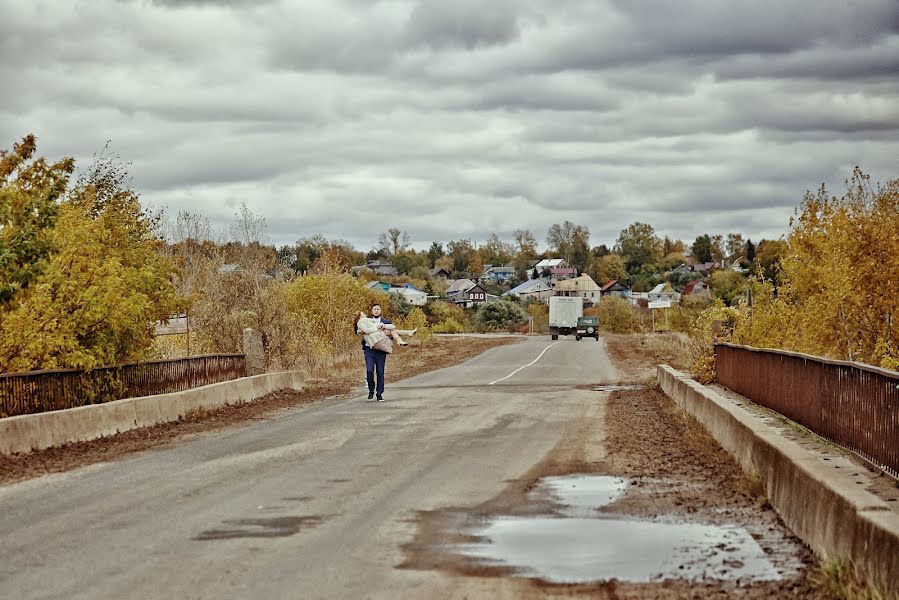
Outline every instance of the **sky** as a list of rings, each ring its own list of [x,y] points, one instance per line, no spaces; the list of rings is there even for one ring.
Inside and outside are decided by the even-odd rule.
[[[0,0],[0,148],[8,148],[28,132],[37,135],[39,153],[50,158],[74,156],[84,168],[105,145],[127,162],[144,203],[172,215],[184,210],[203,215],[222,231],[242,203],[267,220],[269,242],[281,245],[315,234],[346,240],[365,251],[375,246],[378,233],[394,226],[408,231],[416,248],[465,237],[481,243],[493,232],[508,240],[515,229],[531,229],[542,243],[549,225],[567,220],[589,227],[592,245],[613,244],[620,230],[635,221],[651,223],[660,235],[691,241],[700,234],[738,232],[755,240],[781,237],[805,191],[825,183],[838,194],[856,164],[880,181],[899,178],[899,6],[898,0],[301,0],[30,0]]]

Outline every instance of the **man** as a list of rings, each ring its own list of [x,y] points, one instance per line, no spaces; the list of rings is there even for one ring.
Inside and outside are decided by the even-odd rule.
[[[384,377],[387,353],[370,347],[365,341],[364,334],[356,330],[357,334],[363,335],[362,347],[365,356],[366,370],[366,377],[369,391],[368,400],[371,402],[377,393],[377,402],[383,402],[384,381]],[[376,303],[371,306],[370,310],[371,318],[383,324],[387,325],[392,324],[390,320],[383,318],[381,305]],[[375,375],[377,372],[377,382]]]

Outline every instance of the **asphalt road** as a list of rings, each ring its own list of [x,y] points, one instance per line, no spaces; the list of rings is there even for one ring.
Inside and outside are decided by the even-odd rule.
[[[385,403],[370,403],[361,398],[328,401],[246,426],[217,432],[124,459],[0,488],[0,598],[378,598],[463,596],[472,590],[461,578],[442,573],[394,568],[404,560],[401,546],[415,534],[415,511],[478,503],[496,496],[510,480],[521,476],[552,449],[573,421],[603,418],[596,392],[577,389],[576,385],[616,380],[602,343],[542,337],[494,349],[469,362],[390,385],[390,360]]]

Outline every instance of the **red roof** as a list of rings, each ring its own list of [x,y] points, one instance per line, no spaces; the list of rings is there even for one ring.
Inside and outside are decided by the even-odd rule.
[[[700,280],[693,280],[688,283],[684,289],[683,293],[686,295],[693,293],[695,288],[697,284],[705,283]]]
[[[601,292],[606,292],[612,288],[616,285],[620,285],[623,289],[628,289],[627,285],[622,284],[617,280],[611,280],[604,284],[601,288]]]

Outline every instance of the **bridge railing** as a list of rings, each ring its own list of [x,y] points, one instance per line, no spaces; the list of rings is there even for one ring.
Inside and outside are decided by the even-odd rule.
[[[715,344],[717,382],[757,404],[779,413],[828,440],[856,453],[895,477],[899,475],[899,373],[858,363],[825,359],[805,354],[727,344]]]
[[[246,376],[246,362],[244,354],[220,354],[177,359],[150,361],[88,370],[62,369],[0,374],[0,417],[5,417],[71,408],[119,399],[175,392],[235,379]]]

